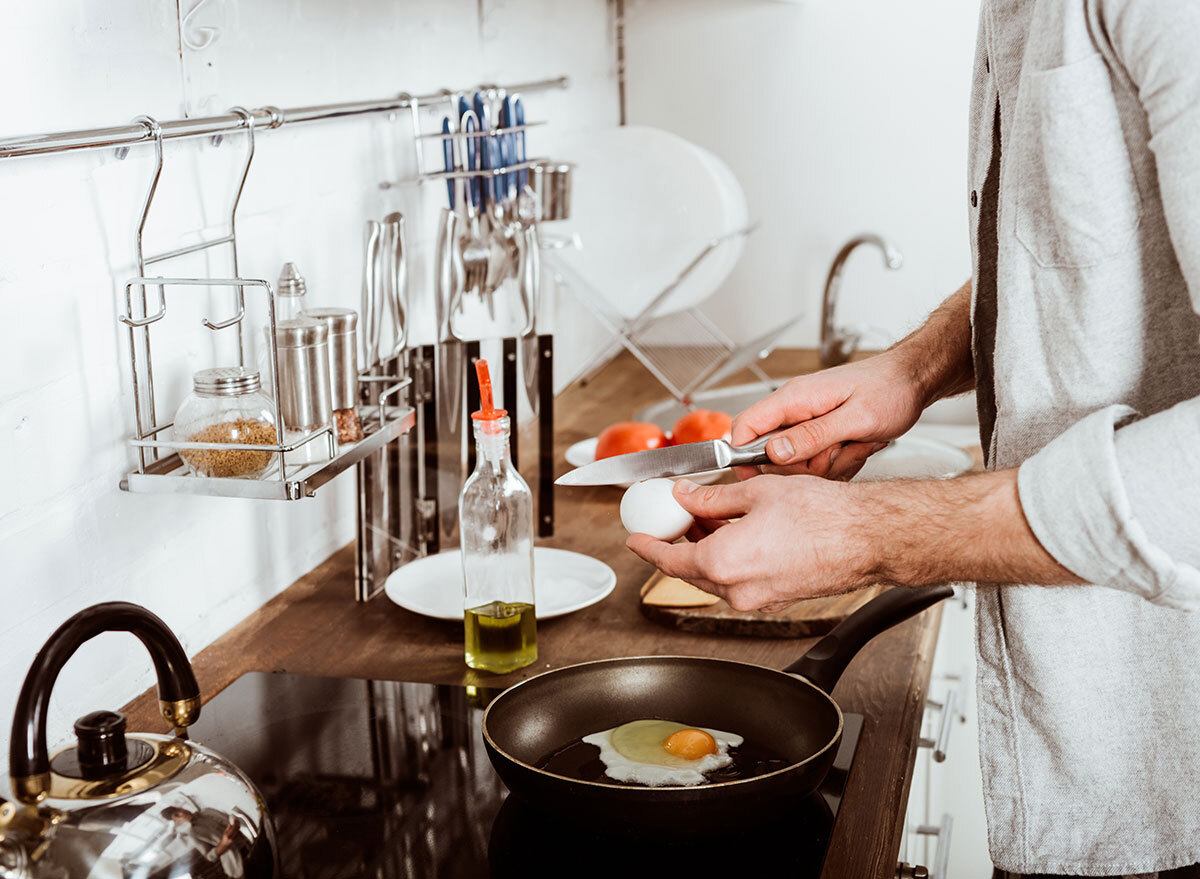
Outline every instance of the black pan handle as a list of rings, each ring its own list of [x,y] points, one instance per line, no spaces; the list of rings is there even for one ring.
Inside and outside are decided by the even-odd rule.
[[[951,585],[933,587],[892,587],[860,608],[840,623],[819,641],[801,658],[786,668],[786,672],[801,675],[827,693],[832,691],[849,662],[867,642],[884,631],[902,622],[954,594]]]
[[[179,641],[161,619],[141,606],[126,602],[106,602],[89,607],[72,616],[55,631],[37,655],[25,679],[17,701],[10,742],[10,773],[15,794],[24,802],[37,802],[45,792],[50,768],[46,732],[48,707],[52,689],[62,668],[83,643],[104,632],[130,632],[139,638],[149,651],[156,671],[160,704],[164,717],[178,730],[192,723],[199,717],[200,692],[188,658]]]

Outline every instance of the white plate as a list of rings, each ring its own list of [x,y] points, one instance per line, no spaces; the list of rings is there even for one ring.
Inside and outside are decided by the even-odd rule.
[[[962,449],[941,441],[905,435],[868,459],[865,465],[855,477],[855,481],[876,481],[903,478],[927,479],[932,478],[946,478],[959,475],[971,469],[975,465],[972,456]]]
[[[557,251],[555,257],[570,266],[599,291],[610,308],[626,319],[637,315],[691,262],[710,240],[747,225],[745,196],[732,173],[719,158],[672,133],[647,126],[634,125],[578,132],[559,144],[561,156],[576,163],[572,181],[572,214],[568,228],[581,236],[582,249]],[[673,313],[704,301],[721,286],[742,253],[743,237],[737,236],[699,264],[656,310],[659,315]]]
[[[534,547],[534,587],[537,619],[557,617],[595,604],[611,593],[616,586],[616,575],[609,566],[590,556],[555,548]],[[389,599],[407,610],[434,618],[463,621],[462,564],[460,550],[452,550],[412,561],[390,574],[384,586]]]
[[[595,453],[598,443],[598,437],[592,437],[573,444],[566,450],[565,457],[568,463],[577,468],[595,462]],[[699,484],[709,484],[719,479],[724,470],[713,470],[686,477]],[[622,483],[619,487],[629,488],[630,483]]]

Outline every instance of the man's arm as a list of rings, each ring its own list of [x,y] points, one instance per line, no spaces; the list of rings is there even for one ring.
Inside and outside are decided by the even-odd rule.
[[[968,280],[962,287],[949,297],[935,310],[921,327],[894,345],[891,350],[901,353],[910,365],[913,379],[921,390],[925,407],[939,399],[972,390],[975,386],[971,346],[971,307],[972,283]]]
[[[962,581],[992,584],[1061,585],[1083,582],[1046,551],[1027,522],[1019,499],[1016,468],[943,480],[862,484],[865,505],[875,511],[868,526],[875,549],[877,579],[910,586]]]
[[[762,476],[737,484],[701,488],[684,479],[676,485],[675,496],[697,519],[688,543],[670,544],[637,533],[627,543],[632,550],[666,572],[725,598],[736,609],[778,610],[800,599],[843,592],[882,581],[914,586],[961,580],[989,583],[1062,584],[1082,582],[1043,548],[1021,510],[1016,469],[939,481],[899,481],[853,484],[811,478]],[[807,418],[787,432],[799,448],[786,460],[799,460],[816,448],[816,458],[788,471],[821,475],[821,457],[828,458],[828,443],[849,442],[830,470],[836,470],[862,441],[904,432],[931,401],[969,390],[974,383],[970,346],[970,283],[945,300],[921,328],[878,357],[799,379],[747,410],[735,421],[734,440],[743,442],[780,425]],[[881,421],[898,399],[903,401],[899,413]]]
[[[970,281],[947,299],[920,328],[878,356],[796,378],[765,398],[749,407],[733,421],[732,441],[741,445],[782,426],[791,426],[767,446],[772,462],[787,469],[775,472],[810,474],[843,479],[853,476],[873,451],[907,431],[932,401],[973,388],[970,319]]]
[[[724,598],[734,609],[777,611],[801,599],[841,593],[879,582],[918,586],[955,581],[1057,585],[1082,582],[1044,550],[1025,519],[1018,496],[1015,469],[945,480],[845,483],[810,477],[762,476],[736,484],[701,487],[681,479],[674,495],[687,510],[706,524],[702,532],[688,535],[697,542],[670,544],[639,533],[630,536],[627,543],[633,551],[669,575],[681,578]]]

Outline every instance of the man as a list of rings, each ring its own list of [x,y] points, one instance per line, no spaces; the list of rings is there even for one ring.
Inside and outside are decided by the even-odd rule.
[[[245,870],[242,854],[233,847],[238,837],[238,826],[236,817],[227,817],[217,810],[209,808],[193,811],[177,806],[168,806],[161,811],[161,815],[171,822],[175,845],[166,847],[174,862],[167,872],[173,877],[185,875],[191,877],[217,876],[226,877],[243,877]]]
[[[698,518],[687,543],[672,545],[634,534],[628,546],[661,569],[724,597],[735,609],[779,609],[798,599],[845,591],[883,579],[913,587],[960,579],[989,585],[977,591],[980,740],[991,854],[999,875],[1200,876],[1200,854],[1200,466],[1200,94],[1200,3],[1188,0],[984,0],[972,98],[969,201],[974,263],[973,280],[948,299],[921,329],[882,355],[792,381],[736,418],[732,438],[740,444],[779,427],[791,426],[767,446],[776,473],[704,489],[680,481],[675,495]],[[845,484],[871,453],[909,428],[930,401],[975,387],[988,472],[946,481]]]

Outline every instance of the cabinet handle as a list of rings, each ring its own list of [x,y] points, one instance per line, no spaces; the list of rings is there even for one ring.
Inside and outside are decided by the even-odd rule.
[[[929,879],[929,873],[926,867],[917,865],[913,865],[903,862],[898,862],[894,879]]]
[[[951,688],[941,704],[933,700],[928,700],[930,705],[941,710],[941,717],[936,738],[920,738],[918,742],[919,747],[933,748],[932,756],[935,762],[944,762],[946,758],[952,724],[956,714],[957,691]]]
[[[929,875],[929,879],[947,879],[946,874],[950,849],[953,821],[952,814],[944,813],[941,826],[919,825],[916,829],[916,833],[923,835],[933,836],[937,837],[933,871]]]

